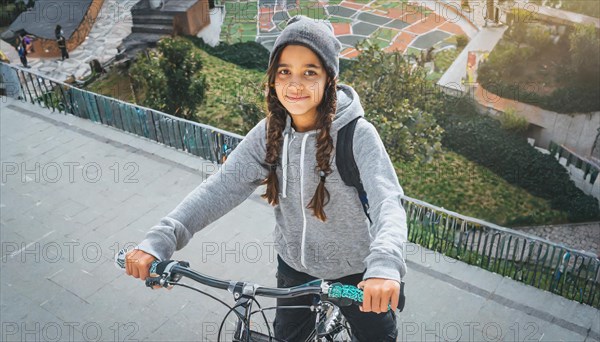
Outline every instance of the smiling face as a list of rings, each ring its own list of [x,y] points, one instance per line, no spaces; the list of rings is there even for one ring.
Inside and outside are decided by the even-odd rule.
[[[316,122],[317,114],[317,107],[321,102],[324,93],[327,80],[327,74],[325,69],[318,56],[310,49],[304,46],[298,45],[288,45],[282,51],[276,68],[275,83],[275,88],[278,99],[291,115],[295,123],[301,121],[305,124],[311,122]]]

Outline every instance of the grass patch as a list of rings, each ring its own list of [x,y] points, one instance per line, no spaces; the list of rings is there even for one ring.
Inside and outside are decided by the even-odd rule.
[[[373,37],[371,37],[367,39],[371,44],[375,44],[376,45],[380,48],[383,49],[389,46],[391,42],[390,40],[386,40],[379,38]]]
[[[386,9],[400,7],[405,5],[408,1],[409,0],[375,0],[370,6],[371,8],[378,9]]]
[[[421,50],[416,48],[412,47],[409,46],[406,51],[405,54],[406,55],[412,55],[416,57],[419,57],[421,54]]]
[[[119,99],[120,100],[131,103],[135,103],[134,95],[132,91],[129,77],[126,71],[121,70],[117,68],[112,68],[107,74],[101,77],[89,85],[86,89],[92,92]]]
[[[196,121],[215,126],[233,132],[241,134],[247,134],[241,128],[243,120],[239,115],[234,115],[231,113],[237,113],[237,100],[238,96],[255,99],[261,91],[259,85],[262,80],[263,72],[242,68],[236,65],[210,55],[205,51],[198,49],[204,63],[204,69],[209,89],[206,94],[207,101],[196,113]]]
[[[240,42],[251,41],[255,41],[256,35],[256,22],[241,22],[239,23],[233,22],[230,24],[223,26],[221,34],[221,40],[226,42],[230,44]]]
[[[434,71],[426,76],[426,79],[433,82],[437,82],[442,77],[443,73],[436,72]]]
[[[225,2],[226,12],[220,36],[221,40],[229,44],[238,42],[255,41],[257,20],[258,4],[254,1],[241,1],[239,2]]]
[[[332,23],[352,23],[353,21],[353,20],[348,18],[335,16],[330,15],[327,19]]]
[[[375,37],[391,42],[393,38],[397,35],[399,31],[397,30],[386,28],[379,28],[378,30],[373,33],[373,37]]]
[[[255,20],[258,12],[258,7],[257,2],[242,1],[240,2],[225,2],[226,14],[225,21],[229,20],[242,21]]]
[[[420,165],[416,162],[410,163],[394,163],[401,184],[407,196],[419,199],[440,207],[469,216],[478,218],[504,226],[509,226],[511,222],[517,221],[519,217],[526,216],[534,217],[537,224],[567,222],[567,216],[564,212],[552,209],[548,201],[534,196],[523,189],[510,184],[487,168],[483,167],[452,151],[444,150],[443,154],[428,164]]]
[[[448,49],[435,54],[434,60],[435,68],[436,72],[444,73],[451,65],[461,52],[456,49]]]

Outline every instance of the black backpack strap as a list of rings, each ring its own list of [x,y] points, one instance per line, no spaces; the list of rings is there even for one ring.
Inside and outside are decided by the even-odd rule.
[[[372,225],[372,222],[369,213],[369,205],[367,195],[360,177],[360,173],[353,154],[353,141],[354,133],[357,121],[363,117],[357,117],[339,130],[336,145],[336,165],[342,179],[346,185],[356,187],[364,212]]]

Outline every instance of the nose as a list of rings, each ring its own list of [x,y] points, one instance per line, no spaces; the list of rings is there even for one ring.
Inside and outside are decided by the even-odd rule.
[[[305,85],[301,82],[293,80],[288,83],[286,87],[285,92],[287,96],[296,97],[307,96],[306,92],[305,91]]]
[[[294,88],[299,92],[303,91],[304,89],[305,88],[303,83],[298,81],[293,81],[290,83],[290,87]]]

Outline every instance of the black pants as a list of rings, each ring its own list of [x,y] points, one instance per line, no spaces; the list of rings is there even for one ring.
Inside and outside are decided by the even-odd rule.
[[[372,312],[361,312],[356,305],[340,308],[345,318],[350,324],[354,338],[361,342],[396,341],[398,333],[395,312],[389,311],[379,314]],[[308,309],[277,309],[274,324],[275,337],[292,342],[298,342],[305,341],[315,327],[316,314]],[[277,287],[290,287],[299,285],[317,279],[307,274],[297,271],[287,264],[278,256]],[[306,305],[312,305],[312,296],[303,296],[294,298],[277,300],[277,306]],[[336,279],[331,279],[331,281],[354,286],[361,282],[365,272]]]
[[[63,61],[66,57],[67,60],[69,57],[69,55],[66,47],[62,47],[60,48],[61,52]]]

